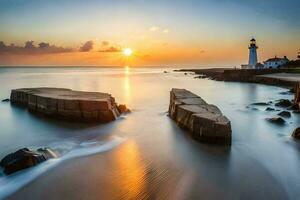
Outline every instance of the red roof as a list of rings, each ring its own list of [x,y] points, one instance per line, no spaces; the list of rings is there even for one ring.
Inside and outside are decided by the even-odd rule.
[[[276,58],[271,58],[266,61],[267,62],[278,62],[282,60],[283,60],[283,58],[279,58],[275,57]]]

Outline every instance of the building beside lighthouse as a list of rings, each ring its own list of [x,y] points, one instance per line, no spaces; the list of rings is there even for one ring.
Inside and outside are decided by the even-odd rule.
[[[289,62],[289,59],[285,56],[282,58],[280,58],[276,56],[273,58],[271,58],[265,61],[264,62],[264,68],[272,68],[274,69],[279,68],[284,65],[288,62]]]
[[[241,69],[255,69],[257,64],[258,64],[257,54],[257,50],[258,48],[256,44],[256,41],[253,37],[250,41],[250,45],[248,46],[249,52],[249,57],[248,64],[240,66],[243,68]]]

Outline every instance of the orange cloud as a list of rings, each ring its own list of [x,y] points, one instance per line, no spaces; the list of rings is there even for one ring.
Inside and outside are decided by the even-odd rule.
[[[102,41],[101,46],[102,46],[100,50],[98,52],[110,53],[119,52],[121,51],[121,47],[118,46],[120,45],[111,45],[110,42],[106,41]]]
[[[88,52],[92,50],[93,48],[94,43],[91,39],[90,41],[88,41],[81,46],[80,49],[81,52]]]
[[[112,53],[116,52],[120,52],[121,50],[122,49],[117,47],[111,46],[108,48],[99,50],[99,52]]]

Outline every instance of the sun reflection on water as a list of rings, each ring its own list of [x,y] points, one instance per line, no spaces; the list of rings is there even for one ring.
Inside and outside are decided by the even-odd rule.
[[[130,102],[131,97],[131,93],[130,78],[130,68],[129,66],[125,66],[125,70],[124,73],[125,73],[124,77],[123,86],[124,90],[124,94],[125,100],[127,104]]]
[[[136,143],[131,140],[122,145],[120,149],[116,153],[115,157],[118,168],[118,184],[119,188],[125,196],[126,199],[139,199],[143,193],[145,189],[146,185],[145,181],[146,173],[145,167],[140,155],[139,149]]]
[[[125,70],[125,74],[129,74],[130,72],[130,67],[129,66],[125,66],[124,68]]]

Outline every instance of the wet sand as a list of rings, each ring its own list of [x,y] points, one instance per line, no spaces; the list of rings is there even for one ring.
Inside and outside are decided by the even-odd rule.
[[[260,199],[289,199],[285,187],[277,180],[277,175],[270,172],[267,167],[262,164],[243,143],[235,141],[233,148],[219,147],[202,144],[194,141],[180,130],[173,121],[164,115],[157,116],[155,113],[149,114],[151,118],[156,117],[157,122],[161,121],[162,126],[146,130],[144,128],[148,122],[141,122],[137,125],[132,126],[135,120],[141,117],[143,113],[136,113],[125,121],[119,120],[114,126],[121,126],[119,131],[109,126],[107,130],[124,137],[124,133],[132,133],[133,130],[142,134],[127,137],[123,143],[110,151],[102,153],[70,160],[64,162],[43,174],[38,178],[14,194],[9,199],[251,199],[255,198]],[[171,141],[172,145],[165,145],[166,141]],[[159,147],[158,151],[152,151],[155,147]],[[143,136],[149,139],[147,141],[143,140]],[[171,130],[172,134],[168,134]]]

